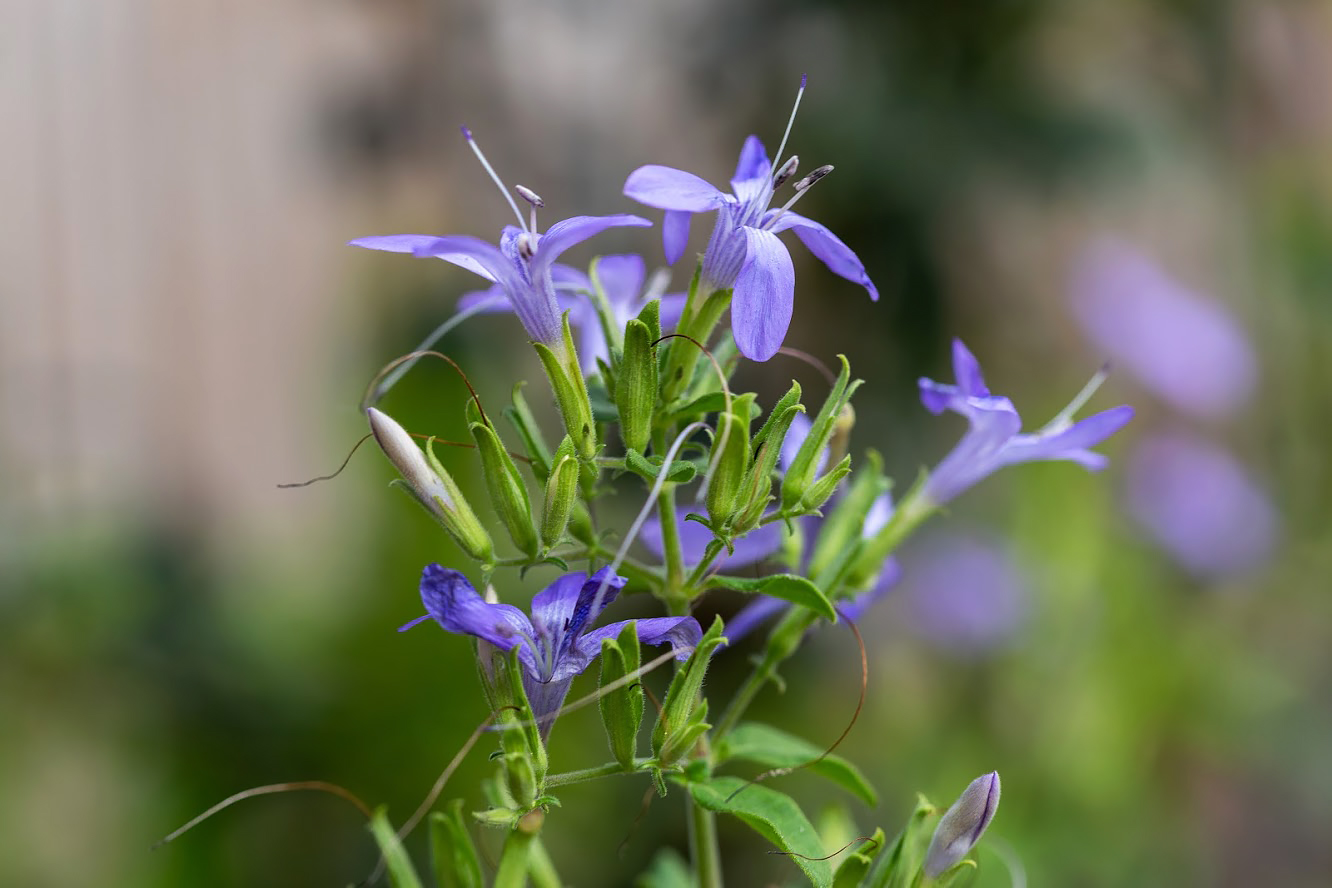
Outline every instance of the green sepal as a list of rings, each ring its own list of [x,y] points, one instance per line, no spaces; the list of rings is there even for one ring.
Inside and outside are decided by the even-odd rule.
[[[374,811],[368,826],[382,854],[392,888],[422,888],[422,884],[412,864],[411,860],[388,819],[385,806],[380,806]]]
[[[586,384],[583,378],[566,311],[562,324],[562,346],[560,354],[543,343],[533,343],[551,385],[567,431],[574,442],[576,451],[581,459],[591,460],[596,454],[598,445],[592,407]]]
[[[923,884],[928,885],[932,888],[965,888],[973,883],[978,873],[978,865],[976,861],[970,858],[964,858],[952,867],[945,871],[935,880],[923,880]]]
[[[712,585],[750,594],[757,593],[791,602],[806,608],[818,615],[835,622],[836,612],[832,603],[818,586],[807,578],[792,574],[774,574],[756,578],[737,577],[722,575],[713,576],[710,581]]]
[[[551,472],[546,484],[540,532],[541,550],[548,550],[558,544],[565,532],[574,505],[577,500],[580,466],[574,453],[572,440],[566,434],[555,456]]]
[[[662,752],[664,748],[678,749],[673,739],[698,721],[690,717],[694,711],[712,652],[725,641],[721,618],[715,618],[713,623],[697,645],[685,665],[677,670],[668,689],[652,737],[653,753],[664,767],[673,762],[663,757]]]
[[[632,771],[637,750],[637,739],[644,712],[644,692],[639,682],[632,681],[600,696],[599,706],[611,753],[626,771]],[[635,622],[630,622],[621,632],[617,639],[604,639],[602,643],[600,686],[603,688],[636,672],[641,666],[641,651]]]
[[[918,794],[916,807],[886,853],[882,856],[866,884],[866,888],[911,888],[917,881],[933,831],[933,820],[937,818],[939,812],[924,796]]]
[[[740,496],[741,512],[733,523],[734,534],[742,534],[758,526],[764,516],[768,503],[772,501],[772,475],[777,465],[785,438],[795,415],[804,411],[798,403],[785,406],[778,405],[765,423],[754,443],[755,452],[754,461],[745,480],[744,489]],[[800,389],[796,385],[793,390],[798,399]]]
[[[799,407],[799,412],[803,412],[803,407],[800,403],[802,389],[798,382],[793,381],[791,387],[776,403],[772,408],[767,419],[753,439],[753,445],[756,450],[771,436],[777,435],[778,449],[789,425],[789,419],[778,434],[778,426],[784,413],[794,407]]]
[[[447,804],[447,811],[435,811],[429,815],[428,820],[433,869],[437,885],[441,888],[485,888],[485,882],[478,854],[463,815],[463,799],[454,799]]]
[[[543,483],[547,480],[552,462],[551,452],[536,420],[522,394],[522,389],[527,383],[519,382],[514,387],[512,397],[512,406],[504,408],[503,413],[518,434],[522,442],[526,454],[531,461],[530,465],[534,476]]]
[[[663,458],[659,456],[646,457],[637,450],[627,448],[625,456],[625,468],[631,471],[650,482],[655,482],[661,471]],[[666,482],[680,484],[690,482],[698,473],[698,467],[690,460],[672,460],[666,478]]]
[[[732,760],[746,761],[768,768],[797,768],[823,777],[852,793],[871,807],[877,805],[877,794],[863,774],[849,761],[800,738],[765,724],[750,722],[741,724],[726,734],[714,748],[714,756],[717,764]]]
[[[784,475],[781,492],[781,503],[784,511],[795,510],[801,502],[807,490],[814,480],[820,457],[832,436],[843,408],[860,384],[862,380],[851,381],[849,364],[845,356],[839,355],[842,369],[831,391],[812,423],[810,431]]]
[[[859,847],[848,853],[836,870],[832,888],[856,888],[864,882],[875,860],[884,849],[887,840],[882,829],[876,828],[872,836]]]
[[[750,448],[749,429],[755,394],[747,393],[735,398],[730,412],[722,413],[713,447],[712,472],[705,499],[709,516],[715,527],[724,526],[741,508],[740,496],[750,464]]]
[[[483,475],[494,507],[515,546],[528,557],[536,557],[539,545],[537,531],[533,521],[529,496],[519,470],[492,427],[481,422],[474,422],[468,426],[481,458]]]
[[[816,888],[829,888],[833,881],[833,870],[817,833],[797,803],[788,796],[761,784],[746,784],[741,778],[726,776],[714,778],[708,782],[690,784],[688,788],[695,802],[705,809],[735,816],[781,850],[789,852],[788,859],[802,870]]]
[[[818,510],[835,492],[842,479],[851,473],[851,457],[848,455],[843,457],[837,465],[807,488],[800,502],[799,511],[803,513],[812,513]]]
[[[487,567],[494,564],[494,551],[491,537],[479,520],[455,482],[434,453],[433,448],[434,437],[426,440],[425,455],[430,468],[438,475],[452,502],[447,504],[436,498],[435,504],[439,510],[431,509],[442,525],[465,553]]]
[[[657,760],[663,764],[674,763],[691,751],[699,740],[713,725],[705,721],[707,713],[707,700],[702,700],[694,711],[690,714],[691,722],[682,730],[674,733],[666,740]]]
[[[860,543],[866,517],[875,501],[890,489],[891,484],[882,472],[882,460],[877,452],[870,450],[865,454],[868,465],[859,468],[852,483],[822,524],[813,548],[807,572],[809,576],[825,582],[831,578],[824,575],[834,563],[843,559],[843,554]]]
[[[646,450],[651,435],[653,414],[658,394],[658,368],[652,345],[654,337],[647,323],[637,319],[629,321],[624,332],[624,349],[616,385],[615,396],[621,437],[626,448],[641,452]]]

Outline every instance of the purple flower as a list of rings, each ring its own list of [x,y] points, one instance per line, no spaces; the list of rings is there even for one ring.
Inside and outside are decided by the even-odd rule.
[[[637,316],[652,297],[660,300],[660,321],[663,331],[672,329],[679,319],[684,301],[684,294],[663,294],[659,296],[644,291],[645,263],[639,255],[604,255],[594,260],[593,270],[604,294],[616,329],[622,331],[628,322]],[[567,266],[556,264],[551,268],[560,312],[568,311],[571,326],[579,332],[579,360],[585,374],[597,372],[597,359],[609,361],[609,349],[604,328],[592,298],[593,284],[588,275]],[[465,294],[459,302],[459,310],[478,308],[482,311],[514,311],[512,304],[498,284],[486,289]]]
[[[635,215],[577,216],[555,223],[543,234],[536,229],[536,209],[545,204],[532,190],[519,185],[516,190],[530,205],[530,217],[526,220],[475,142],[470,131],[464,126],[463,134],[485,169],[499,187],[518,219],[521,227],[505,226],[497,246],[468,235],[439,236],[408,234],[363,237],[351,241],[350,245],[392,252],[410,253],[419,258],[440,258],[479,275],[494,284],[506,298],[530,337],[536,341],[558,350],[561,341],[561,309],[556,294],[556,272],[553,261],[569,248],[611,227],[652,225],[649,221]]]
[[[1083,251],[1075,266],[1071,291],[1074,314],[1085,332],[1117,365],[1125,368],[1147,388],[1182,412],[1203,418],[1216,418],[1232,413],[1248,399],[1254,389],[1257,375],[1255,354],[1242,328],[1222,305],[1188,289],[1138,251],[1124,243],[1107,239],[1095,243]]]
[[[1007,551],[986,540],[966,535],[951,534],[946,536],[935,536],[919,548],[913,547],[903,555],[905,576],[902,600],[906,608],[906,619],[912,630],[932,644],[952,654],[963,656],[982,654],[1002,644],[1018,630],[1027,613],[1028,579]]]
[[[609,575],[606,567],[589,578],[582,572],[562,576],[533,598],[530,618],[513,605],[486,602],[462,573],[433,563],[424,569],[419,590],[428,614],[401,627],[401,632],[431,617],[449,632],[471,635],[505,651],[518,647],[518,657],[523,669],[523,685],[543,736],[547,736],[574,677],[583,672],[599,655],[603,638],[616,638],[629,621],[622,621],[588,631],[588,627],[626,584],[626,578]],[[636,620],[639,641],[648,644],[671,644],[678,659],[686,659],[703,634],[693,617],[667,617]]]
[[[941,384],[925,378],[918,380],[923,404],[935,415],[949,409],[967,418],[970,427],[963,439],[928,476],[921,494],[925,502],[941,506],[1003,466],[1041,460],[1070,460],[1094,471],[1106,467],[1106,457],[1088,450],[1122,428],[1134,416],[1131,406],[1118,406],[1073,423],[1071,416],[1099,382],[1099,378],[1046,427],[1032,434],[1021,434],[1021,418],[1008,398],[989,394],[977,361],[960,340],[954,340],[953,357],[956,385]]]
[[[1000,800],[1001,786],[998,772],[991,772],[972,781],[957,800],[941,817],[927,851],[923,872],[928,880],[936,879],[962,859],[977,843],[994,817]]]
[[[1234,458],[1221,448],[1187,433],[1159,434],[1140,442],[1129,458],[1127,493],[1129,513],[1180,565],[1197,577],[1212,578],[1238,573],[1257,567],[1270,555],[1278,530],[1278,517],[1269,499]]]
[[[663,243],[667,261],[673,264],[684,253],[692,214],[717,211],[717,219],[703,258],[700,284],[704,292],[733,289],[732,328],[739,350],[751,360],[766,361],[774,355],[784,340],[793,312],[794,270],[789,252],[776,235],[791,228],[811,252],[837,274],[865,287],[874,301],[879,296],[856,254],[827,228],[786,208],[829,168],[822,168],[796,184],[796,197],[783,208],[769,209],[773,194],[790,162],[776,174],[759,138],[751,136],[745,141],[731,185],[732,193],[725,193],[693,174],[665,166],[646,165],[629,174],[623,194],[643,204],[664,210]]]

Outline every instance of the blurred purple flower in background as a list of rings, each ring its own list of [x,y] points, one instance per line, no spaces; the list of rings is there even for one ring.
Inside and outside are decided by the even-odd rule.
[[[982,538],[953,532],[937,532],[923,539],[920,545],[910,545],[902,556],[904,579],[901,592],[909,627],[932,645],[963,656],[983,654],[1006,642],[1020,627],[1026,616],[1029,585],[1027,577],[1005,548]]]
[[[1205,439],[1181,431],[1154,435],[1139,442],[1129,458],[1127,488],[1128,511],[1180,565],[1198,577],[1218,577],[1255,568],[1269,557],[1278,532],[1278,517],[1268,497],[1229,453]]]
[[[1152,392],[1183,413],[1210,419],[1225,416],[1240,408],[1252,394],[1257,376],[1255,355],[1242,327],[1220,303],[1196,293],[1174,279],[1140,252],[1123,242],[1104,238],[1085,248],[1074,266],[1071,293],[1074,314],[1087,336],[1119,367],[1124,368]]]
[[[1059,415],[1038,432],[1021,434],[1022,420],[1009,398],[990,394],[976,359],[960,340],[953,340],[953,360],[956,385],[946,385],[924,378],[919,379],[920,397],[926,408],[936,415],[948,409],[967,418],[970,427],[960,442],[930,473],[921,492],[924,502],[940,506],[1004,466],[1040,460],[1064,460],[1076,462],[1089,470],[1100,470],[1108,463],[1105,456],[1088,450],[1122,428],[1133,417],[1133,407],[1116,406],[1074,423],[1071,417],[1101,382],[1099,375]]]

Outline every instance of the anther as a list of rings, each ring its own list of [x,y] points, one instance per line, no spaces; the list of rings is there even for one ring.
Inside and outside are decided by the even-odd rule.
[[[775,175],[773,185],[774,189],[780,187],[794,175],[798,166],[798,155],[792,155],[778,170]]]
[[[527,187],[517,183],[514,187],[515,191],[526,201],[534,207],[539,208],[544,207],[544,200],[536,193]]]
[[[793,186],[796,191],[801,192],[805,191],[818,181],[833,171],[834,167],[831,165],[823,165],[812,171]]]
[[[533,236],[527,231],[523,231],[518,236],[516,244],[519,255],[525,260],[529,260],[534,256],[536,249]]]

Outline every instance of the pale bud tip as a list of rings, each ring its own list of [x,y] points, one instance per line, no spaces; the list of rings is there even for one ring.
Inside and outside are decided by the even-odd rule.
[[[544,207],[544,200],[534,191],[520,184],[515,184],[515,189],[519,195],[521,197],[530,204],[535,207],[540,208]]]

